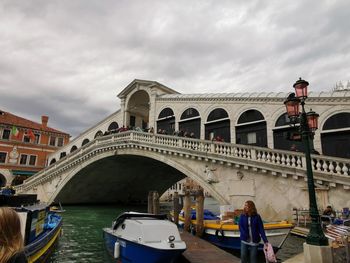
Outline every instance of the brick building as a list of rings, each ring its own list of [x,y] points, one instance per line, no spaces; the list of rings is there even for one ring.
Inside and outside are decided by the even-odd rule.
[[[47,164],[47,155],[55,152],[58,148],[68,144],[70,135],[47,126],[48,120],[49,119],[46,115],[41,117],[41,123],[34,122],[7,112],[0,110],[0,187],[7,185],[16,185],[22,183],[23,180],[44,168]]]

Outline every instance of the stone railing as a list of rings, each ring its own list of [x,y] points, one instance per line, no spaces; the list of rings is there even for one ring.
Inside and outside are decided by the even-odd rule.
[[[63,172],[90,157],[99,153],[99,152],[128,147],[144,148],[146,150],[156,150],[166,152],[171,152],[175,154],[197,157],[199,160],[203,158],[207,160],[209,159],[223,163],[225,162],[230,165],[240,163],[247,164],[251,167],[258,167],[269,170],[284,170],[288,173],[294,173],[299,170],[299,175],[304,176],[306,168],[304,153],[287,151],[258,147],[228,143],[217,142],[173,136],[130,131],[120,133],[99,137],[54,163],[27,180],[21,185],[16,187],[17,191],[25,190],[59,175]],[[350,160],[346,159],[316,155],[312,155],[313,168],[315,174],[322,175],[322,179],[334,183],[342,183],[350,187],[350,178],[349,174],[350,164]]]

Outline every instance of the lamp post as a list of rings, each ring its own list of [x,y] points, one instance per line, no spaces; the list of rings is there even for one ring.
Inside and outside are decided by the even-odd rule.
[[[318,114],[312,111],[305,113],[305,101],[307,98],[307,88],[309,84],[308,82],[300,78],[293,86],[295,89],[295,93],[290,94],[284,103],[285,104],[288,116],[292,124],[300,123],[299,129],[305,149],[305,153],[307,177],[309,199],[310,213],[312,221],[310,230],[305,242],[310,245],[324,246],[328,246],[328,241],[323,232],[320,222],[320,217],[318,211],[314,183],[310,152],[313,147],[313,136],[314,132],[318,127]],[[300,110],[300,104],[301,106],[301,113]]]

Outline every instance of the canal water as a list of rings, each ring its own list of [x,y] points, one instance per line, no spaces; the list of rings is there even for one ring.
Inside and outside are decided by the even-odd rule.
[[[146,207],[116,206],[65,206],[64,208],[66,211],[62,213],[63,219],[63,233],[56,248],[48,262],[53,263],[87,262],[96,263],[109,263],[113,262],[106,252],[103,242],[102,233],[102,228],[110,226],[113,220],[119,214],[125,211],[133,211],[146,212],[147,208]],[[279,259],[284,260],[302,252],[302,247],[303,239],[291,235],[287,240],[283,248],[277,255]],[[214,212],[218,212],[218,207],[209,199],[206,203],[206,207],[210,208]]]

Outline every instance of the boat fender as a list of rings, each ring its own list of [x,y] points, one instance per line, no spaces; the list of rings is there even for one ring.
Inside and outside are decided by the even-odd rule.
[[[223,239],[224,237],[224,233],[222,229],[217,229],[215,233],[216,237],[219,239]]]
[[[119,258],[120,256],[120,244],[117,240],[114,245],[114,258]]]

